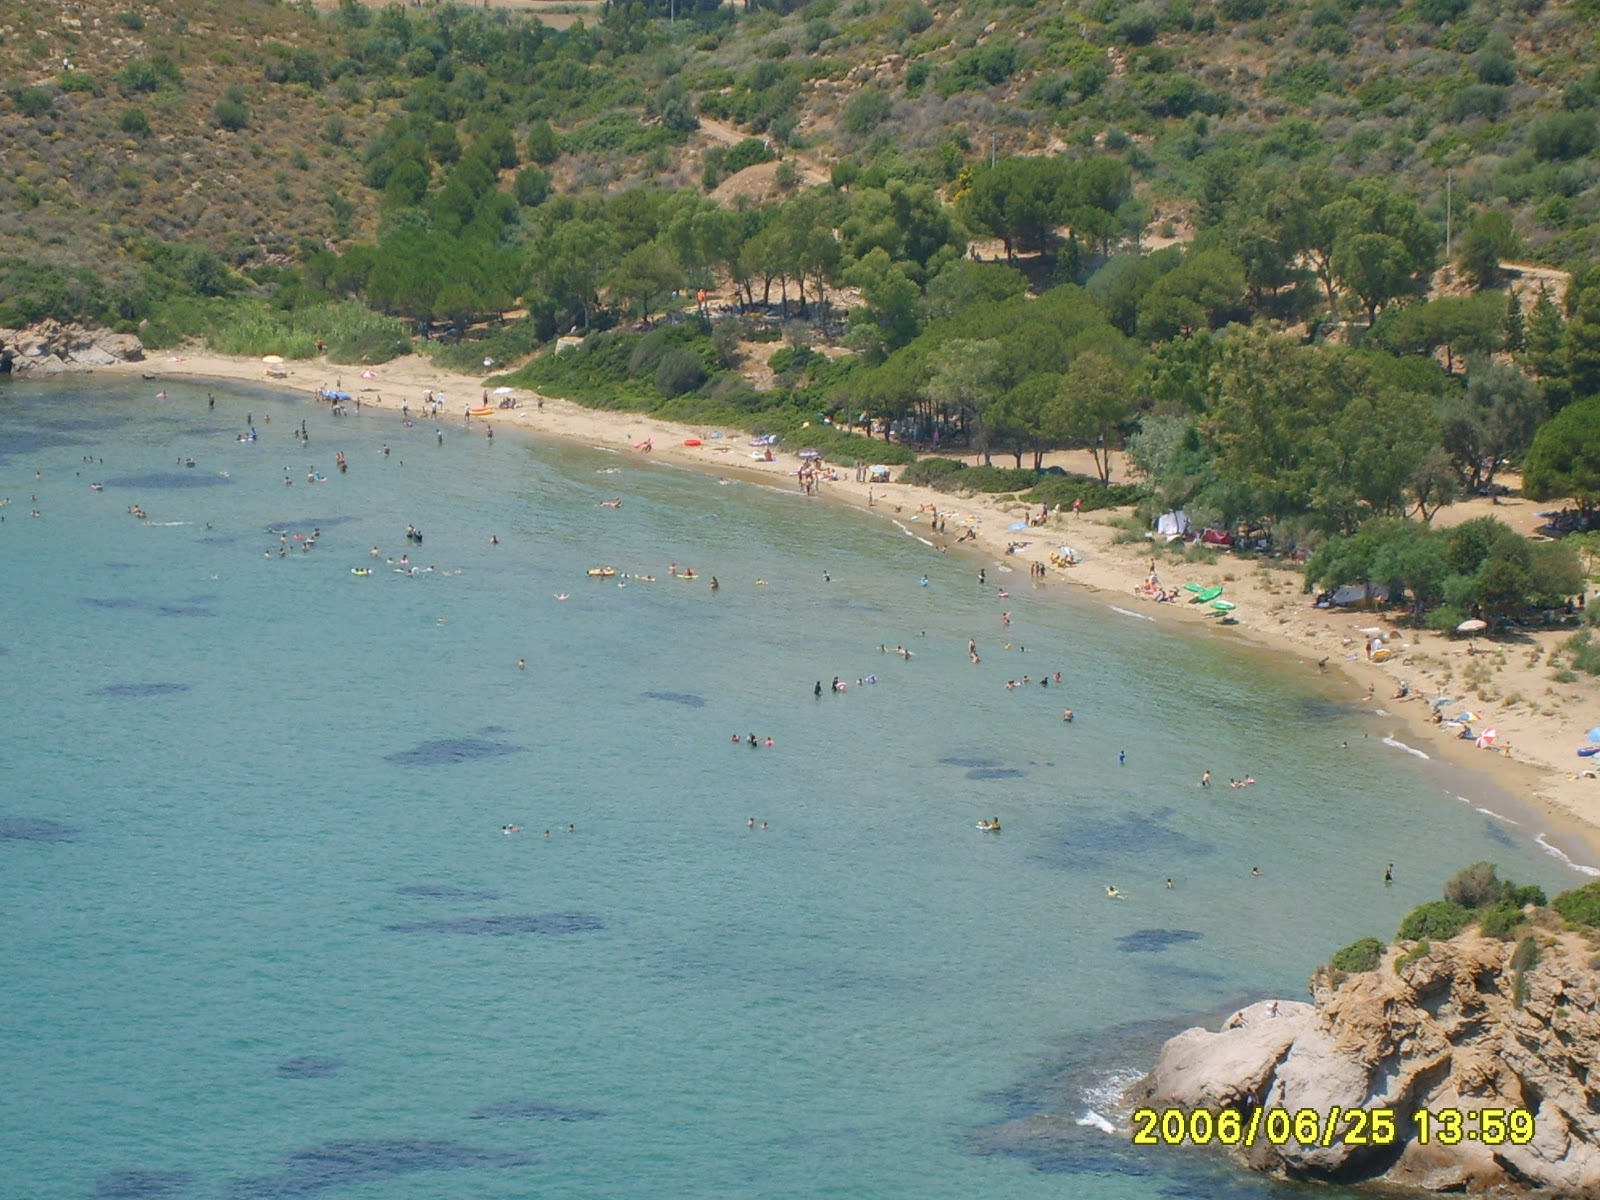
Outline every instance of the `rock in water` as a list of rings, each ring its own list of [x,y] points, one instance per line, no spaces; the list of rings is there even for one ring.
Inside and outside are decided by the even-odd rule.
[[[1313,1004],[1263,1001],[1240,1011],[1218,1032],[1194,1027],[1166,1042],[1154,1071],[1130,1089],[1135,1108],[1238,1113],[1246,1129],[1256,1107],[1264,1114],[1253,1146],[1233,1146],[1228,1152],[1246,1166],[1284,1178],[1344,1183],[1383,1183],[1434,1191],[1600,1194],[1600,977],[1590,965],[1594,950],[1580,934],[1539,929],[1523,945],[1470,934],[1428,946],[1404,941],[1389,949],[1375,970],[1348,975],[1325,966],[1312,979]],[[1385,1137],[1378,1119],[1345,1115],[1323,1136],[1335,1107],[1343,1114],[1392,1113],[1393,1132]],[[1291,1136],[1268,1139],[1268,1119],[1275,1119]],[[1367,1144],[1348,1135],[1360,1124]]]

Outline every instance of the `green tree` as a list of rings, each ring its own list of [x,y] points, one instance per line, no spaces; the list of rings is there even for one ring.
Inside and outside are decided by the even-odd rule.
[[[1570,404],[1538,430],[1526,457],[1523,473],[1523,493],[1537,502],[1571,497],[1585,514],[1591,513],[1600,501],[1600,437],[1596,437],[1595,430],[1600,427],[1600,396],[1591,396]]]
[[[928,359],[930,371],[926,386],[929,397],[948,414],[956,415],[961,424],[976,427],[978,434],[976,441],[987,464],[990,460],[991,449],[984,414],[985,405],[995,392],[1000,369],[1000,343],[994,340],[953,339],[933,350]]]
[[[1508,215],[1500,210],[1486,210],[1478,214],[1461,243],[1458,260],[1461,271],[1480,289],[1491,286],[1501,279],[1501,261],[1515,257],[1519,249],[1520,241]]]
[[[1134,415],[1133,373],[1123,361],[1099,349],[1090,349],[1076,355],[1067,369],[1061,385],[1058,426],[1072,442],[1091,450],[1100,482],[1109,484],[1112,456],[1119,447],[1122,428]]]
[[[1565,321],[1547,286],[1541,283],[1537,296],[1528,314],[1522,360],[1533,375],[1541,379],[1564,373],[1565,367],[1562,355]]]
[[[578,318],[586,328],[591,310],[595,304],[599,281],[615,261],[618,252],[616,233],[603,220],[574,218],[559,222],[543,237],[534,243],[530,259],[532,282]]]
[[[1140,337],[1150,341],[1164,341],[1208,327],[1214,327],[1241,313],[1246,287],[1244,267],[1237,257],[1225,250],[1215,249],[1189,253],[1178,268],[1161,278],[1146,292],[1139,305],[1138,329]]]
[[[548,121],[542,119],[532,122],[527,136],[526,147],[528,160],[541,166],[548,166],[558,157],[560,152],[556,137]]]
[[[1359,299],[1367,315],[1369,327],[1375,322],[1379,309],[1405,292],[1412,282],[1413,265],[1402,242],[1388,234],[1371,232],[1356,232],[1340,236],[1332,260],[1332,270],[1337,281]]]
[[[656,299],[681,286],[683,274],[668,248],[655,242],[646,242],[628,251],[606,277],[606,286],[618,298],[637,301],[641,318],[648,321]]]

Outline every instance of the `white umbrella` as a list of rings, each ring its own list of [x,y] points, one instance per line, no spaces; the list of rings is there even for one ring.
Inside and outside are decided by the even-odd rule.
[[[511,387],[505,386],[495,388],[493,394],[498,395],[503,395],[510,394],[515,390]]]
[[[263,356],[262,361],[268,364],[281,364],[284,360],[281,356],[274,354]]]
[[[1479,619],[1469,619],[1459,624],[1456,628],[1457,632],[1469,633],[1485,630],[1488,626],[1486,621]]]

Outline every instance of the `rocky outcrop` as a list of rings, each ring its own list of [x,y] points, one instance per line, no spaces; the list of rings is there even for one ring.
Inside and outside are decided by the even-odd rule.
[[[1312,979],[1313,1004],[1282,1002],[1243,1009],[1220,1031],[1192,1028],[1167,1042],[1155,1070],[1131,1090],[1134,1107],[1237,1113],[1248,1130],[1251,1113],[1316,1113],[1288,1137],[1268,1139],[1265,1131],[1292,1129],[1285,1117],[1257,1122],[1254,1146],[1234,1145],[1227,1151],[1249,1167],[1290,1179],[1383,1183],[1426,1190],[1600,1195],[1600,1008],[1594,946],[1580,935],[1541,930],[1526,944],[1467,935],[1421,948],[1407,942],[1391,949],[1376,970],[1346,976],[1325,967]],[[1379,1121],[1353,1116],[1335,1120],[1333,1137],[1324,1136],[1335,1108],[1344,1113],[1392,1112],[1393,1134],[1383,1138]],[[1353,1144],[1347,1133],[1363,1124],[1367,1144]]]
[[[73,323],[63,324],[54,320],[46,320],[22,330],[0,329],[0,347],[12,352],[11,367],[15,373],[45,373],[144,360],[143,347],[136,336]]]

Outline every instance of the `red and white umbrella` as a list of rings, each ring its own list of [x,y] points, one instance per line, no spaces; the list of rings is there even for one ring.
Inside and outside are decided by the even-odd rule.
[[[1490,728],[1485,730],[1476,738],[1475,743],[1478,748],[1483,749],[1489,748],[1495,740],[1496,736],[1496,729]]]

